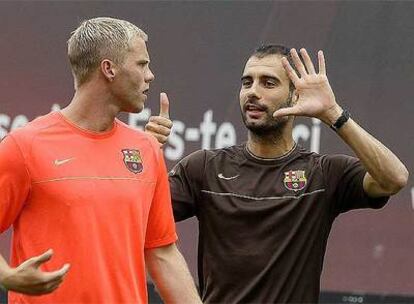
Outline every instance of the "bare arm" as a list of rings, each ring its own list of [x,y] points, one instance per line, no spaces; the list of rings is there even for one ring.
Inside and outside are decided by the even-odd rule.
[[[53,252],[49,250],[38,256],[30,258],[15,268],[11,268],[0,254],[0,286],[8,290],[21,293],[33,295],[40,295],[50,293],[59,287],[69,269],[69,265],[66,264],[58,270],[51,272],[45,272],[39,269],[40,265],[51,259]]]
[[[402,162],[386,147],[351,119],[350,119],[339,129],[338,134],[349,146],[356,154],[367,171],[363,182],[363,186],[365,193],[372,197],[377,197],[395,194],[408,183],[408,171]],[[291,54],[299,74],[298,76],[285,58],[282,62],[284,67],[290,78],[294,84],[299,97],[295,106],[279,110],[274,113],[274,117],[289,115],[315,117],[330,125],[334,123],[342,113],[342,109],[337,103],[333,92],[326,76],[325,61],[322,51],[318,51],[319,70],[317,74],[309,56],[305,49],[300,50],[303,60],[300,59],[295,49],[292,49]]]
[[[145,250],[145,259],[147,268],[162,298],[165,303],[202,303],[197,292],[195,285],[184,259],[174,243],[171,245]]]
[[[363,185],[365,193],[372,197],[377,197],[396,194],[407,184],[408,176],[408,171],[402,162],[389,149],[367,132],[354,121],[351,119],[339,129],[338,134],[351,148],[355,153],[365,168],[368,172],[364,175]]]

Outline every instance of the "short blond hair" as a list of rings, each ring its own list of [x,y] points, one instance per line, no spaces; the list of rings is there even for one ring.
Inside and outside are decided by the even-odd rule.
[[[78,87],[87,81],[90,76],[99,66],[102,60],[106,58],[111,60],[118,64],[122,63],[129,48],[131,39],[137,37],[147,41],[148,37],[146,33],[136,26],[128,21],[106,17],[99,17],[82,21],[78,28],[72,32],[68,42],[68,55],[75,81],[75,86]]]

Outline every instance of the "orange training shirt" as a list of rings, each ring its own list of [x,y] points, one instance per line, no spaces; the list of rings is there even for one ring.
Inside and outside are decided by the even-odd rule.
[[[12,257],[11,265],[16,266],[29,258],[40,254],[50,248],[54,249],[54,257],[42,266],[42,270],[51,271],[61,268],[64,263],[70,263],[71,267],[60,287],[51,294],[38,297],[9,292],[9,303],[147,303],[146,279],[144,255],[144,248],[154,248],[174,243],[177,238],[172,214],[171,201],[166,169],[161,149],[155,139],[116,120],[112,129],[103,133],[90,132],[79,128],[68,121],[57,111],[37,119],[6,137],[0,144],[0,233],[13,225]]]

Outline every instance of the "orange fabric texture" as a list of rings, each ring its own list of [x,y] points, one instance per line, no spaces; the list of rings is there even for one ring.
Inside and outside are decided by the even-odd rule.
[[[177,238],[172,213],[167,173],[162,151],[155,139],[116,120],[113,129],[104,133],[95,133],[80,129],[66,120],[60,113],[56,112],[39,118],[5,138],[0,145],[0,233],[13,224],[12,259],[11,263],[14,267],[32,256],[39,255],[51,247],[54,251],[53,259],[42,266],[43,270],[50,271],[58,269],[65,263],[71,263],[71,268],[61,286],[51,294],[38,297],[27,296],[9,292],[9,303],[147,303],[144,248],[154,248],[174,243]]]

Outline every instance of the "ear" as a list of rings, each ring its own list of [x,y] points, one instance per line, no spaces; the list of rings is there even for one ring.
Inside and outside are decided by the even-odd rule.
[[[116,73],[116,67],[115,63],[108,59],[103,59],[105,60],[102,60],[100,65],[100,69],[104,77],[110,82],[111,82],[114,80]]]

